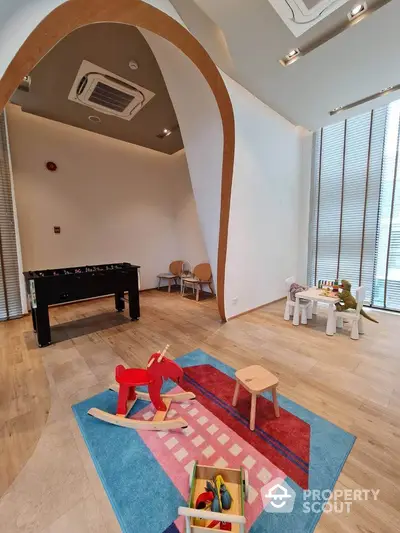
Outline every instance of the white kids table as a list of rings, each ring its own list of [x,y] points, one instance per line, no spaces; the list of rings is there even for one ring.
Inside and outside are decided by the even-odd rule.
[[[316,307],[318,302],[328,304],[328,317],[326,331],[326,335],[334,335],[336,331],[335,304],[340,302],[340,299],[336,296],[324,296],[322,290],[314,287],[305,291],[296,293],[296,299],[293,318],[293,325],[299,326],[300,320],[300,299],[303,299],[313,301],[313,314],[316,314]]]

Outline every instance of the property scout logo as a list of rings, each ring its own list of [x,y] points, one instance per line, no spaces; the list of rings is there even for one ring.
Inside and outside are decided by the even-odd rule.
[[[261,489],[261,493],[264,509],[267,513],[292,513],[296,498],[301,499],[300,503],[302,512],[307,513],[350,513],[352,505],[354,501],[377,500],[380,490],[378,489],[353,489],[323,490],[316,489],[312,490],[306,490],[299,494],[283,480],[277,480],[275,479],[266,485]]]
[[[293,509],[296,497],[295,491],[283,480],[277,480],[275,479],[266,485],[261,489],[261,493],[264,509],[267,513],[291,513]]]

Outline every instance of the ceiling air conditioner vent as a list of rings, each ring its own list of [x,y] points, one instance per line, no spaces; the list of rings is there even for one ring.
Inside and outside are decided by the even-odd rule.
[[[125,120],[131,120],[150,100],[154,95],[154,93],[134,83],[124,79],[96,65],[84,60],[81,65],[69,94],[68,99],[86,106],[99,112],[119,117]]]

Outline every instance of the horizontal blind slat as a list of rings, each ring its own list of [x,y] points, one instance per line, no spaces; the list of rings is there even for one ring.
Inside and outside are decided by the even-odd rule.
[[[317,258],[318,218],[319,194],[320,163],[321,153],[321,140],[322,130],[319,130],[314,136],[314,156],[312,180],[310,204],[310,215],[309,242],[308,271],[308,278],[307,282],[311,286],[316,283],[316,262]]]
[[[339,240],[342,172],[343,168],[344,122],[324,128],[323,135],[321,158],[319,201],[318,258],[317,257],[316,279],[335,279],[336,275],[338,253],[339,251]]]
[[[15,229],[13,204],[11,184],[11,173],[7,134],[5,113],[3,112],[0,117],[0,243],[1,247],[0,254],[0,320],[21,316],[22,312],[19,279],[19,270]]]
[[[368,164],[368,160],[371,114],[367,114],[347,120],[346,145],[346,153],[344,169],[344,188],[343,195],[342,228],[339,269],[339,279],[348,279],[354,287],[358,287],[361,262],[362,238],[364,215],[364,205]]]
[[[386,288],[386,299],[385,306],[389,309],[400,310],[400,182],[400,159],[399,155],[400,145],[400,105],[398,108],[399,113],[398,117],[399,123],[398,125],[399,131],[397,142],[397,159],[396,157],[397,166],[394,171],[392,198],[390,226],[390,236],[388,244],[387,265]]]
[[[348,120],[325,128],[315,135],[314,172],[312,184],[310,230],[309,244],[312,249],[309,253],[309,284],[319,279],[335,280],[337,263],[339,265],[339,277],[348,279],[355,289],[360,282],[366,289],[366,303],[375,306],[400,310],[400,157],[396,159],[396,151],[399,147],[399,129],[400,101]],[[398,182],[395,180],[397,163]],[[320,180],[315,179],[319,174]]]
[[[394,189],[394,185],[396,158],[399,142],[399,133],[400,101],[396,101],[388,106],[388,112],[383,153],[382,176],[382,180],[379,203],[379,209],[377,239],[375,254],[375,267],[373,305],[377,307],[385,308],[385,304],[387,308],[391,308],[398,311],[400,307],[399,299],[396,303],[393,297],[390,298],[390,307],[387,301],[385,302],[385,291],[387,300],[387,294],[395,296],[397,287],[399,282],[395,279],[397,269],[391,268],[389,263],[390,257],[389,239],[391,214]],[[385,278],[388,273],[388,279]]]

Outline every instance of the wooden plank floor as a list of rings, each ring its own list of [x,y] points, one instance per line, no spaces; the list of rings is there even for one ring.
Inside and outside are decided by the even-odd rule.
[[[307,326],[294,327],[283,319],[283,302],[278,302],[225,324],[219,322],[215,300],[211,299],[197,303],[173,294],[150,291],[141,294],[142,319],[132,323],[124,315],[114,313],[111,297],[51,309],[51,322],[55,326],[52,337],[60,342],[42,350],[35,348],[29,317],[0,325],[0,490],[4,495],[0,502],[0,522],[7,524],[7,532],[20,531],[51,533],[70,530],[76,533],[95,530],[102,533],[118,531],[117,526],[102,489],[70,412],[70,405],[103,389],[112,377],[114,367],[121,359],[129,366],[143,366],[152,352],[171,344],[170,355],[177,356],[199,348],[236,368],[256,363],[262,364],[280,377],[280,393],[356,435],[357,441],[338,481],[337,488],[380,489],[378,500],[353,502],[350,514],[325,514],[317,527],[317,532],[391,533],[400,530],[400,367],[399,316],[385,313],[374,313],[380,324],[366,323],[366,334],[358,341],[351,341],[347,331],[330,338],[324,334],[325,319],[322,315]],[[55,496],[57,471],[45,467],[46,446],[57,438],[57,446],[66,446],[68,454],[78,453],[84,467],[83,473],[75,473],[82,495],[78,503],[69,492],[80,492],[75,489],[63,489],[63,496],[72,499],[60,504]],[[28,486],[33,477],[42,474],[46,487],[45,495],[34,497]],[[89,523],[101,500],[101,512],[109,514],[96,529]],[[16,523],[12,513],[19,514],[24,508],[28,524],[25,529]],[[13,484],[9,487],[34,450],[32,457]],[[67,428],[75,437],[66,439]],[[44,512],[51,505],[52,511]]]

